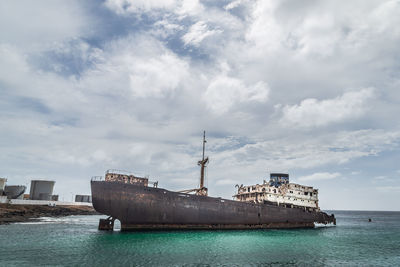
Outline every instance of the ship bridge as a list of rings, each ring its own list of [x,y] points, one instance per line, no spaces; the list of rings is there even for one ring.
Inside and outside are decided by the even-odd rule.
[[[313,187],[292,183],[289,182],[289,174],[283,173],[270,173],[270,179],[268,182],[264,180],[264,184],[248,185],[250,186],[237,185],[238,191],[233,197],[242,202],[259,203],[271,204],[280,206],[281,205],[289,207],[298,207],[310,210],[319,210],[318,201],[318,189],[314,189]]]
[[[289,184],[289,174],[281,173],[271,173],[270,175],[270,179],[269,184],[270,186],[279,187],[282,185],[287,184]]]

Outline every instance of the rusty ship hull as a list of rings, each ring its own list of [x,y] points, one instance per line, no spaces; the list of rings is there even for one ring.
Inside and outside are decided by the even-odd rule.
[[[320,211],[314,211],[298,208],[293,208],[261,203],[249,203],[232,200],[174,192],[159,188],[155,188],[119,182],[91,181],[92,199],[94,209],[100,213],[107,215],[121,222],[121,230],[126,231],[133,230],[188,229],[252,229],[275,228],[313,228],[316,223],[328,224],[336,222],[334,216]]]

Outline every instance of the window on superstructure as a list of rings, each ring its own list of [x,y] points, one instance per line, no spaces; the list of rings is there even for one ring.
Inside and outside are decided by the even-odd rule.
[[[250,186],[248,189],[248,192],[250,192]]]

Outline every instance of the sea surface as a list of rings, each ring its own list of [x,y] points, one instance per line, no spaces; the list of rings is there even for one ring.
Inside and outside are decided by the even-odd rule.
[[[400,212],[350,211],[328,211],[337,217],[337,226],[327,227],[318,227],[314,229],[284,230],[200,231],[120,232],[118,224],[114,232],[97,231],[98,220],[105,216],[70,216],[62,218],[43,218],[38,222],[0,225],[0,266],[172,266],[334,266],[338,265],[349,266],[400,266]],[[373,222],[367,222],[370,217]]]

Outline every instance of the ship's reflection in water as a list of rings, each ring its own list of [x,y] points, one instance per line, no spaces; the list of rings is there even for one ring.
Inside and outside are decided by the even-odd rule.
[[[198,231],[109,232],[97,230],[98,220],[105,216],[73,216],[46,222],[31,224],[17,224],[0,226],[0,265],[8,266],[13,265],[86,265],[107,266],[111,265],[160,266],[204,265],[217,266],[278,265],[396,265],[400,264],[398,240],[400,240],[400,212],[368,212],[334,211],[337,216],[337,226],[312,229],[282,230]],[[117,221],[115,229],[120,229]],[[373,222],[367,222],[370,217]]]

